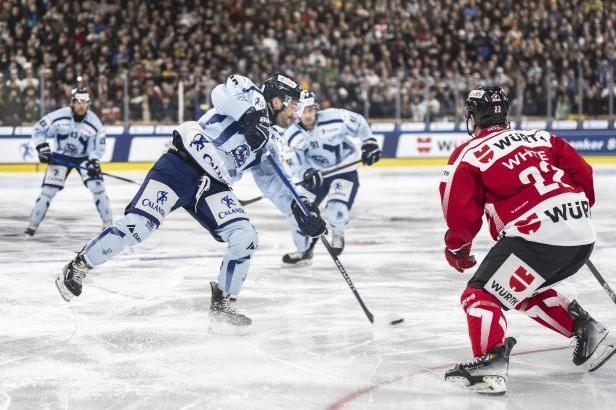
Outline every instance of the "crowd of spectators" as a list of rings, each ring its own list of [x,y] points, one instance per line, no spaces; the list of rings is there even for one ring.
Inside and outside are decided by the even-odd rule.
[[[454,119],[459,113],[464,94],[472,87],[489,82],[504,86],[523,115],[546,115],[548,87],[551,91],[553,115],[562,119],[578,112],[580,102],[586,115],[607,114],[611,68],[616,56],[616,1],[594,0],[502,0],[498,2],[471,0],[221,0],[206,2],[191,0],[104,0],[100,1],[0,0],[0,124],[34,123],[40,115],[41,97],[47,111],[67,104],[79,74],[92,94],[92,108],[107,122],[121,121],[124,114],[124,96],[127,89],[130,121],[174,122],[178,120],[178,82],[184,83],[184,119],[194,118],[207,108],[212,87],[234,71],[259,82],[275,71],[289,72],[318,94],[322,106],[344,107],[376,118],[397,116],[411,120]]]

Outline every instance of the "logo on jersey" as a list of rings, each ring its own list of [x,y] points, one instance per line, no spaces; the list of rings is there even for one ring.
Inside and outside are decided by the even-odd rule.
[[[59,171],[60,173],[59,169],[55,168],[53,171],[53,175],[54,177],[58,177],[59,175]]]
[[[532,233],[536,233],[539,229],[541,225],[541,221],[538,218],[538,214],[534,213],[527,218],[523,220],[516,222],[515,225],[519,232],[526,235],[530,235]]]
[[[474,155],[479,161],[480,162],[484,164],[488,164],[494,157],[494,152],[490,147],[489,145],[485,145],[478,150],[474,152]]]
[[[229,208],[236,206],[236,204],[233,198],[231,198],[228,194],[221,199],[221,203],[222,203]]]
[[[75,156],[78,152],[78,148],[73,144],[69,144],[71,143],[65,145],[63,152],[69,155]]]
[[[339,182],[338,181],[335,185],[334,189],[337,191],[341,191],[343,188],[342,184]]]
[[[251,152],[249,147],[247,144],[243,144],[233,149],[230,152],[237,168],[241,168],[246,162],[250,156]]]
[[[589,218],[591,216],[590,207],[588,201],[575,201],[556,206],[551,209],[544,212],[554,223],[558,223],[562,220],[568,220],[568,218],[575,219],[580,219],[583,217]]]
[[[330,166],[330,163],[328,159],[320,155],[311,155],[310,157],[312,161],[318,165],[322,168],[326,168]]]
[[[523,266],[519,266],[511,276],[509,280],[509,285],[512,290],[516,292],[522,292],[527,289],[528,286],[532,284],[536,277],[531,273],[527,271]]]
[[[165,203],[168,199],[168,192],[164,191],[159,191],[157,192],[157,196],[156,203],[159,204],[164,205]]]
[[[204,135],[200,134],[196,134],[193,139],[189,145],[190,147],[194,147],[197,151],[201,151],[206,146],[204,145],[208,143],[208,141]]]

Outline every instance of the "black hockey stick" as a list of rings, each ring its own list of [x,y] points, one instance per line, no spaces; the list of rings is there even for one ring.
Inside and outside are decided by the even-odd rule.
[[[594,276],[605,291],[613,302],[616,303],[616,295],[609,285],[590,260],[589,258],[586,262],[586,265]]]
[[[140,182],[127,178],[116,175],[101,171],[100,174],[108,177],[117,179],[122,181],[131,183],[139,185],[141,185],[141,182]],[[87,171],[88,169],[79,165],[74,163],[66,162],[67,163],[55,161],[54,163],[49,163],[49,165],[59,165],[76,168],[82,170]]]
[[[338,166],[327,170],[322,173],[323,176],[328,176],[338,171],[351,166],[358,164],[362,162],[362,160],[358,160],[353,162]],[[246,200],[239,200],[241,206],[243,206],[251,204],[261,200],[265,196],[259,196],[254,198]],[[302,180],[294,183],[295,187],[301,185],[306,180]]]
[[[387,318],[383,317],[376,318],[370,310],[369,310],[360,296],[356,288],[341,262],[324,234],[319,237],[335,263],[339,271],[351,290],[371,324],[379,324],[396,325],[401,323],[405,320],[397,314]],[[295,200],[301,208],[304,213],[308,216],[309,212],[302,201],[293,184],[288,178],[282,169],[282,165],[278,163],[276,159],[268,151],[264,154],[267,155],[270,162],[273,166],[276,172],[291,193]]]

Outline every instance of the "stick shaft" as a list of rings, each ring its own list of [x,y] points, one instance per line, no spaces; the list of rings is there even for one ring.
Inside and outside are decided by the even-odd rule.
[[[365,304],[359,294],[349,275],[339,259],[335,254],[333,249],[330,244],[325,235],[321,235],[320,239],[335,263],[339,271],[345,280],[361,307],[370,322],[374,324],[374,317]],[[287,175],[283,172],[282,167],[277,161],[275,157],[269,154],[269,152],[266,154],[269,160],[272,164],[276,172],[281,179],[305,214],[308,215],[310,211],[308,211],[296,190],[292,182],[288,179]]]
[[[127,178],[116,175],[101,171],[101,175],[107,176],[111,178],[113,178],[127,182],[139,185],[141,185],[141,183],[137,181]],[[83,167],[78,164],[66,162],[67,163],[56,161],[54,163],[50,163],[50,165],[57,165],[68,166],[80,169],[81,170],[87,171],[87,167]]]
[[[351,166],[358,164],[362,162],[362,160],[358,160],[353,162],[338,166],[327,170],[323,172],[323,176],[328,176],[336,172]],[[241,200],[239,201],[242,206],[248,205],[260,201],[264,196],[260,196],[246,200]],[[293,183],[296,187],[300,185],[305,181],[304,180]]]
[[[587,266],[593,275],[608,295],[612,301],[616,304],[616,295],[612,289],[591,261],[588,259],[586,263]]]

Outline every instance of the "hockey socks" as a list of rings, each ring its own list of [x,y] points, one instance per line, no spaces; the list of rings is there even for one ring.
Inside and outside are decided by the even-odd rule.
[[[462,294],[461,299],[462,306],[467,316],[468,330],[474,357],[479,357],[487,352],[491,351],[494,347],[503,343],[507,326],[506,320],[501,308],[500,302],[492,295],[482,289],[467,287]]]
[[[554,289],[547,289],[534,296],[527,298],[515,308],[540,324],[567,337],[571,337],[573,334],[574,316],[568,312],[570,301],[558,294]]]

